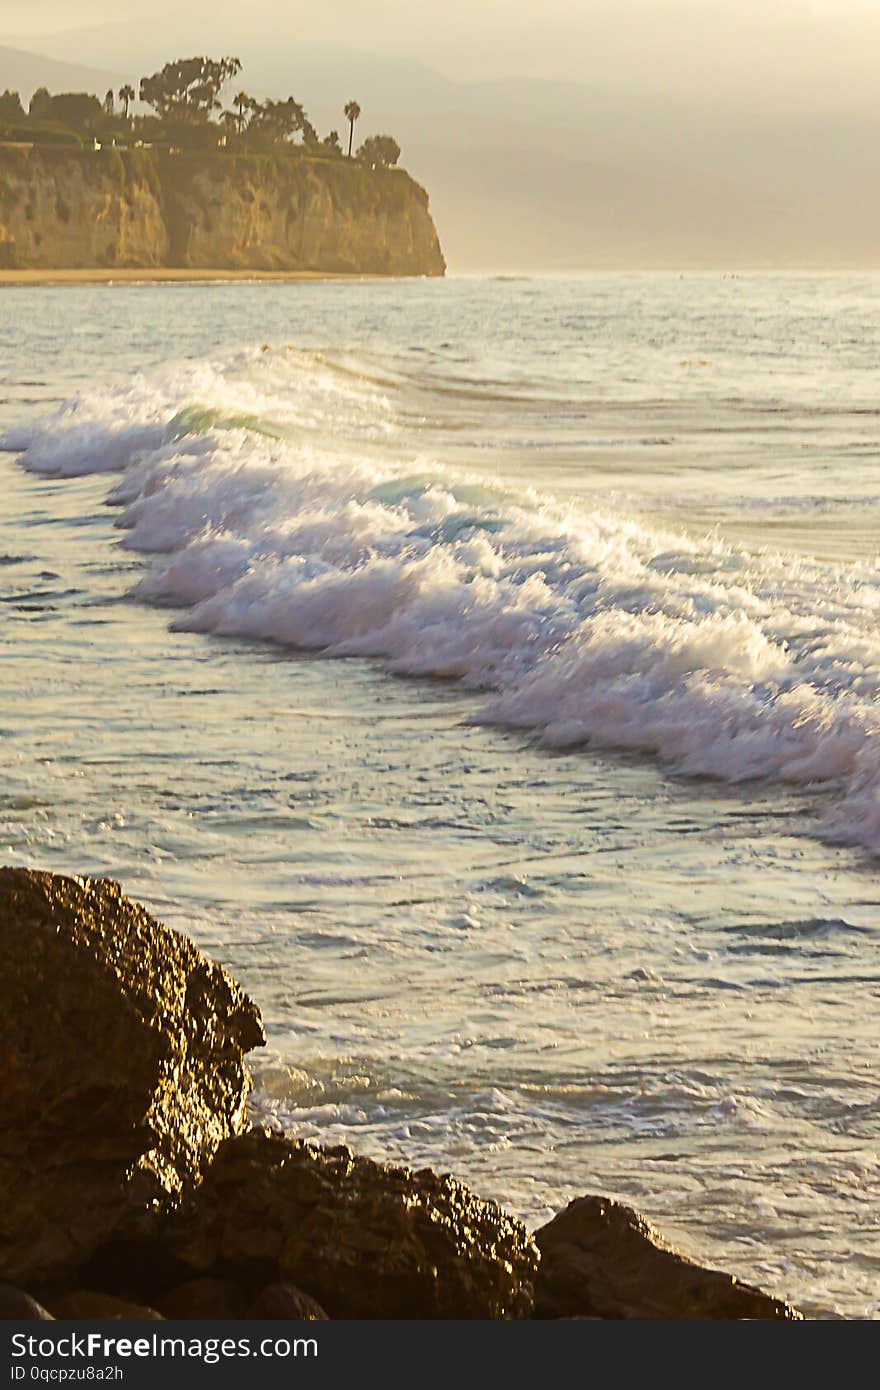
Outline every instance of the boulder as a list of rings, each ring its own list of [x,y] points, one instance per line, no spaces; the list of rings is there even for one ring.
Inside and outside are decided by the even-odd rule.
[[[264,1288],[250,1306],[246,1314],[247,1319],[260,1320],[326,1320],[327,1316],[322,1307],[313,1299],[291,1284],[274,1283]]]
[[[230,1281],[207,1277],[190,1280],[174,1288],[160,1299],[160,1307],[165,1319],[236,1319],[242,1316],[244,1299],[242,1291]]]
[[[666,1319],[724,1319],[799,1320],[802,1316],[795,1308],[723,1273],[703,1267],[674,1250],[635,1210],[619,1202],[601,1196],[585,1196],[575,1200],[534,1236],[542,1255],[535,1286],[535,1316],[539,1318]]]
[[[344,1147],[321,1149],[258,1128],[222,1144],[198,1193],[172,1224],[167,1237],[175,1254],[192,1268],[256,1287],[279,1281],[307,1292],[333,1318],[372,1319],[495,1319],[529,1317],[538,1251],[524,1227],[493,1203],[480,1201],[458,1180],[426,1170],[415,1172],[355,1157]]]
[[[98,1291],[78,1289],[56,1298],[53,1302],[54,1316],[60,1320],[162,1320],[162,1315],[155,1309]]]
[[[146,1216],[173,1208],[197,1183],[221,1141],[243,1130],[250,1083],[242,1054],[265,1041],[259,1011],[226,972],[205,957],[190,940],[164,926],[123,895],[117,883],[0,868],[0,1053],[5,1061],[0,1076],[0,1278],[33,1287],[58,1282],[113,1233]]]
[[[473,1319],[800,1319],[797,1310],[725,1274],[702,1267],[675,1251],[631,1208],[604,1197],[580,1197],[532,1238],[519,1222],[448,1175],[396,1167],[247,1126],[246,1109],[250,1086],[244,1055],[265,1042],[259,1011],[232,978],[188,941],[124,897],[117,883],[0,868],[0,1210],[0,1319],[66,1318]],[[34,1288],[42,1304],[21,1290]]]
[[[0,1285],[0,1320],[13,1320],[17,1321],[38,1320],[53,1320],[53,1315],[44,1307],[26,1292],[9,1285]]]

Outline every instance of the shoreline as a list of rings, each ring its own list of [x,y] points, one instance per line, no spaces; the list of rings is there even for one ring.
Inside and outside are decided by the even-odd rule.
[[[356,272],[266,270],[250,269],[148,268],[92,268],[0,270],[0,288],[44,286],[49,287],[63,287],[83,285],[111,286],[121,284],[137,285],[239,283],[286,283],[336,280],[353,281],[395,280],[404,277]]]

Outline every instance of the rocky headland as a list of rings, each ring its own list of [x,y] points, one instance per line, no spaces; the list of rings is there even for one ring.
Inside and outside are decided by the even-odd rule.
[[[377,1163],[339,1147],[321,1147],[250,1125],[247,1106],[251,1085],[245,1054],[266,1042],[258,1009],[226,971],[123,895],[119,884],[9,868],[0,870],[0,944],[2,948],[0,1035],[4,1063],[0,1083],[0,1318],[570,1319],[801,1319],[792,1306],[675,1252],[634,1210],[602,1196],[581,1196],[534,1234],[495,1203],[481,1200],[453,1176]]]
[[[372,169],[361,161],[266,153],[238,153],[109,148],[96,150],[8,143],[0,145],[0,271],[162,269],[414,276],[442,276],[446,268],[425,190],[402,169]]]

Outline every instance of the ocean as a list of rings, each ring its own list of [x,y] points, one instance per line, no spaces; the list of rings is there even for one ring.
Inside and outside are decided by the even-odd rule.
[[[817,1316],[880,1317],[880,1029],[880,628],[880,277],[717,273],[269,284],[13,288],[0,295],[0,595],[3,607],[0,832],[5,862],[111,878],[226,964],[264,1008],[270,1046],[255,1060],[255,1112],[303,1134],[383,1158],[450,1169],[536,1225],[576,1194],[602,1191],[631,1201],[687,1252],[766,1286]]]

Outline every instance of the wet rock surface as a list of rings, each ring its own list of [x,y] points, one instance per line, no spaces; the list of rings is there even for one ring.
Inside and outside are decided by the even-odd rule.
[[[802,1316],[789,1305],[726,1274],[700,1266],[674,1250],[635,1210],[621,1203],[599,1196],[586,1196],[575,1200],[535,1235],[542,1256],[536,1286],[536,1318],[667,1319],[731,1319],[794,1320]]]
[[[347,1148],[322,1149],[259,1129],[223,1143],[199,1192],[169,1227],[169,1242],[177,1257],[195,1269],[223,1271],[239,1283],[272,1272],[280,1282],[295,1285],[317,1300],[332,1318],[514,1318],[530,1316],[537,1251],[525,1228],[495,1204],[480,1201],[460,1182],[429,1170],[413,1172],[354,1157]]]
[[[259,1011],[227,973],[203,956],[190,940],[164,926],[123,895],[118,884],[7,868],[0,870],[0,1053],[5,1061],[0,1076],[0,1277],[26,1287],[76,1268],[102,1240],[126,1221],[172,1206],[196,1184],[221,1140],[244,1129],[250,1080],[243,1063],[244,1052],[264,1041]]]

